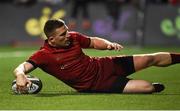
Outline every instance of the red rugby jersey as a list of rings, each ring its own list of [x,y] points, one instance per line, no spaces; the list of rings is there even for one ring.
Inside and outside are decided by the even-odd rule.
[[[96,77],[97,71],[97,62],[84,54],[81,48],[88,48],[90,44],[90,38],[86,37],[86,36],[76,32],[69,32],[70,34],[70,39],[72,39],[72,45],[68,48],[65,49],[61,48],[56,48],[49,46],[46,40],[42,48],[36,52],[30,57],[28,61],[30,61],[34,63],[34,65],[40,68],[47,73],[52,75],[61,80],[72,87],[78,90],[82,90],[91,87],[93,81]]]
[[[118,71],[121,71],[119,67],[115,68],[111,58],[110,57],[100,58],[96,58],[90,57],[84,54],[81,48],[88,48],[90,44],[90,38],[77,32],[69,32],[70,34],[70,38],[72,41],[72,45],[68,48],[56,48],[49,45],[48,45],[47,41],[45,41],[44,46],[30,57],[28,61],[34,65],[40,68],[44,71],[53,76],[54,76],[68,85],[74,88],[79,91],[88,90],[105,90],[111,86],[113,82],[117,77],[117,75],[115,75],[115,69],[118,69]]]

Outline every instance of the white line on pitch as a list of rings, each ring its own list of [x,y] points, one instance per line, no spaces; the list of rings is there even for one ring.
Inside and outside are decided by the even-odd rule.
[[[29,55],[33,53],[35,51],[15,51],[13,52],[0,52],[0,58],[6,58],[19,57],[24,57]]]

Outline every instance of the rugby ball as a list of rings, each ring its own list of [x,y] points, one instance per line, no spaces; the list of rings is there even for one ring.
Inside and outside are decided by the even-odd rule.
[[[36,94],[40,92],[42,88],[42,83],[40,79],[36,77],[31,75],[27,75],[27,79],[28,79],[32,82],[31,86],[27,87],[27,90],[25,94]],[[17,94],[21,94],[21,92],[17,91],[16,86],[17,88],[16,81],[17,80],[13,80],[12,85],[12,89],[13,93]]]

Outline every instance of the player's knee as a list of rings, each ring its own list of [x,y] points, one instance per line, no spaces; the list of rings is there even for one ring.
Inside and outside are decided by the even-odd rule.
[[[150,82],[143,80],[133,80],[129,81],[129,82],[126,86],[123,92],[124,93],[141,93],[146,94],[153,93],[154,92],[154,88],[152,84]]]
[[[152,84],[148,82],[149,83],[144,84],[143,89],[145,94],[146,93],[153,93],[154,92],[154,88]]]

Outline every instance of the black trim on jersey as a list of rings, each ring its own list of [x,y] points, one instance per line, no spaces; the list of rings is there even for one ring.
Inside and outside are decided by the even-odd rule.
[[[38,67],[35,62],[34,62],[31,60],[29,60],[25,61],[30,63],[35,67],[33,68],[37,68]]]
[[[123,70],[124,70],[126,75],[124,76],[127,76],[135,72],[135,69],[133,60],[133,56],[125,56],[121,57],[115,57],[113,60],[114,63],[121,66]]]
[[[91,38],[89,36],[89,42],[88,46],[90,47],[91,42]]]
[[[109,91],[111,93],[123,93],[123,91],[125,87],[129,80],[132,80],[123,76],[120,76],[120,78],[119,76],[113,84]]]

